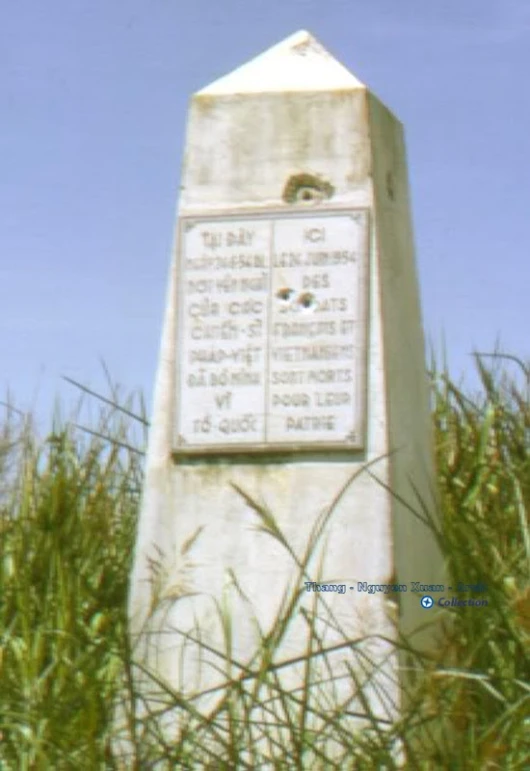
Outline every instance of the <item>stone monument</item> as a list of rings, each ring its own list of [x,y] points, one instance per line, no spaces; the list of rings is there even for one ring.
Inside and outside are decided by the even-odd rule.
[[[319,620],[319,639],[333,652],[332,667],[340,698],[351,705],[352,667],[360,672],[355,641],[365,641],[374,672],[362,674],[367,701],[383,721],[392,721],[400,705],[400,658],[392,644],[403,636],[425,650],[436,644],[430,619],[412,585],[440,585],[444,567],[435,537],[424,519],[437,513],[428,387],[412,235],[402,124],[307,32],[299,32],[195,94],[191,100],[178,216],[146,464],[146,474],[130,594],[131,629],[138,655],[157,676],[184,695],[214,688],[226,678],[218,653],[227,645],[221,617],[230,617],[232,677],[250,674],[254,652],[273,627],[289,590],[298,602],[274,652],[284,682],[295,689],[301,675],[296,664],[307,651],[307,615],[318,594],[327,615]],[[323,529],[310,560],[303,559],[320,523]],[[384,698],[369,676],[385,678]]]

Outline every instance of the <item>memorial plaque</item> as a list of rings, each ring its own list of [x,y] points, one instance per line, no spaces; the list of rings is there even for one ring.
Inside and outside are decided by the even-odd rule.
[[[177,426],[175,451],[183,453],[292,450],[319,448],[356,449],[364,447],[368,255],[369,251],[369,211],[363,208],[323,212],[182,218],[180,234],[178,350],[180,367],[177,383]]]

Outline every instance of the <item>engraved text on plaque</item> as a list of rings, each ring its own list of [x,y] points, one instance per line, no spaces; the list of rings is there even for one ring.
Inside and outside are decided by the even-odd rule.
[[[175,450],[183,453],[325,448],[356,449],[364,446],[368,252],[369,248],[369,211],[362,209],[318,213],[182,218],[180,233],[177,426]]]

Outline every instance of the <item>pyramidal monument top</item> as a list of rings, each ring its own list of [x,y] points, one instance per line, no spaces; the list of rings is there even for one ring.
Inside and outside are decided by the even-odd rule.
[[[301,30],[288,37],[230,73],[224,76],[197,92],[201,96],[228,94],[270,92],[350,90],[366,87],[351,72],[340,63],[307,31]]]

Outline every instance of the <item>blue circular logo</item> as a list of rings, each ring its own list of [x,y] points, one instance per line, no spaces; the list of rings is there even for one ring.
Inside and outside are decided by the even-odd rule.
[[[426,595],[421,598],[421,605],[424,609],[428,609],[432,608],[434,604],[434,599],[430,596]]]

